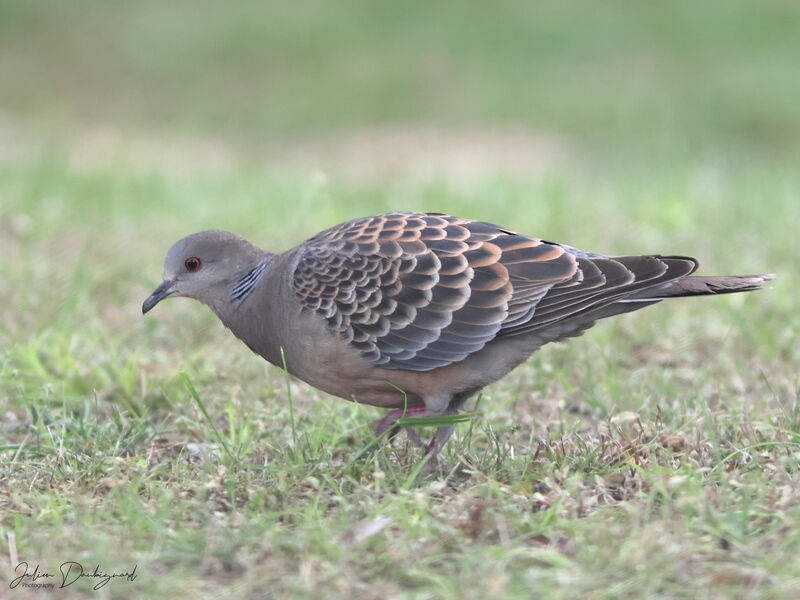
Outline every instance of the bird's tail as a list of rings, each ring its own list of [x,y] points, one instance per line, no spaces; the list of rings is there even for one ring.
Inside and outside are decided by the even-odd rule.
[[[660,300],[668,298],[710,295],[750,291],[762,288],[764,283],[775,278],[775,274],[767,274],[765,275],[728,276],[686,276],[666,282],[660,285],[643,290],[621,300],[618,302],[647,302]]]

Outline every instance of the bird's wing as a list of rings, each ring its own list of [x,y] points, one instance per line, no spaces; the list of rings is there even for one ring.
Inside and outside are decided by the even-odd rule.
[[[350,221],[322,232],[304,244],[293,275],[293,289],[305,309],[315,311],[325,319],[330,329],[338,333],[374,364],[387,368],[425,371],[455,363],[480,350],[504,328],[530,322],[536,305],[554,285],[572,281],[578,269],[578,258],[559,245],[519,235],[491,224],[435,214],[411,213],[392,213]]]
[[[535,306],[530,309],[530,318],[507,324],[499,334],[505,336],[523,334],[541,330],[558,324],[561,328],[567,321],[585,323],[587,315],[591,315],[593,320],[644,307],[658,300],[650,298],[634,307],[603,309],[626,299],[644,290],[660,287],[666,282],[682,278],[692,273],[697,267],[697,261],[691,257],[649,255],[614,257],[606,257],[587,253],[568,247],[563,247],[577,258],[577,269],[571,280],[559,283],[551,287]]]
[[[610,258],[518,234],[489,223],[430,213],[393,213],[349,221],[322,232],[305,243],[293,275],[293,289],[303,307],[319,313],[336,332],[374,364],[387,368],[425,371],[455,363],[476,352],[496,337],[536,332],[544,340],[551,336],[543,331],[550,326],[558,338],[586,328],[597,318],[634,309],[603,309],[637,292],[689,274],[697,267],[694,259],[683,257],[637,256]]]

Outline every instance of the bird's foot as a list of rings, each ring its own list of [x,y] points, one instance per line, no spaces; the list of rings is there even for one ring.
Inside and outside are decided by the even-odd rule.
[[[434,436],[426,447],[426,454],[430,454],[434,458],[436,457],[454,431],[455,427],[454,425],[438,427]]]
[[[443,426],[439,427],[431,440],[427,445],[425,450],[426,460],[423,471],[429,474],[437,471],[442,472],[447,470],[447,466],[440,458],[440,452],[456,427],[455,426]]]
[[[418,434],[409,426],[404,427],[410,440],[416,445],[425,449],[425,454],[428,458],[426,462],[426,472],[433,471],[438,464],[439,453],[453,432],[456,427],[452,426],[440,426],[428,444],[423,443]],[[388,430],[388,436],[391,440],[399,431],[401,427],[396,423],[401,417],[419,418],[431,415],[425,407],[413,407],[413,408],[389,410],[376,424],[375,432],[378,437]]]

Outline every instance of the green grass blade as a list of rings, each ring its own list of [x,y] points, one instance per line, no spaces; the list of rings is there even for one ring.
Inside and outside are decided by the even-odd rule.
[[[293,406],[293,400],[291,388],[291,383],[289,373],[287,367],[285,355],[283,347],[281,347],[280,351],[287,392],[287,399],[289,408],[289,412],[293,446],[293,450],[297,448],[297,442],[295,420]]]
[[[234,456],[229,447],[226,441],[214,424],[199,395],[192,383],[187,373],[181,371],[181,376],[185,384],[213,431],[226,452],[232,459]]]

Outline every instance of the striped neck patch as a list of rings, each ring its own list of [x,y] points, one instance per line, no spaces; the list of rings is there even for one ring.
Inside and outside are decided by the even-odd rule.
[[[252,269],[238,280],[231,289],[231,299],[234,301],[242,301],[251,293],[262,277],[267,264],[267,260],[262,260]]]

